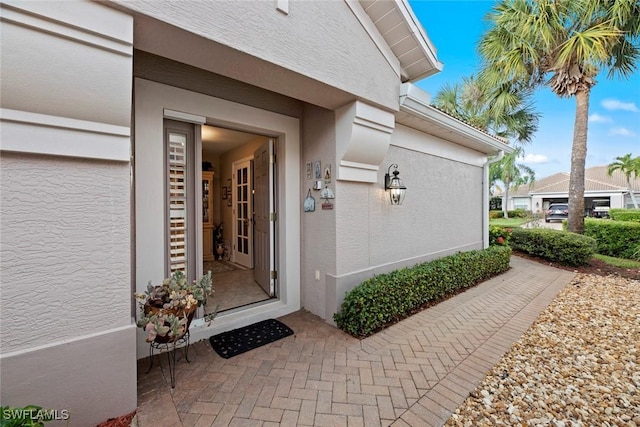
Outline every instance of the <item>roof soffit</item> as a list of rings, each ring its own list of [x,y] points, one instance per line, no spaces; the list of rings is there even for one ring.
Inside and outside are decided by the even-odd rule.
[[[372,39],[378,46],[382,53],[387,57],[389,48],[400,66],[400,75],[402,82],[413,82],[442,71],[443,65],[436,57],[436,50],[406,0],[358,0],[359,5],[377,30],[377,35],[368,29],[362,17],[358,16],[357,9],[354,4],[354,0],[345,0],[369,32]],[[382,46],[377,38],[381,35],[387,47]]]

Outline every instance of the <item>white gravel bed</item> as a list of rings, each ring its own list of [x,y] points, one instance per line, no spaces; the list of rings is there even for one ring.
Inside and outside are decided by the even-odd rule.
[[[488,374],[479,386],[448,420],[445,426],[640,426],[640,281],[619,278],[579,274],[556,298],[523,336]]]

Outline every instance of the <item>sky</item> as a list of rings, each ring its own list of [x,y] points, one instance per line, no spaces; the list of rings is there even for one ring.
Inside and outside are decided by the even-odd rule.
[[[445,64],[440,73],[414,83],[433,96],[446,84],[452,85],[461,82],[463,77],[478,73],[480,61],[476,50],[479,39],[489,26],[485,16],[497,2],[487,0],[409,0],[410,5],[436,49],[438,59]],[[629,79],[608,79],[605,72],[598,75],[596,84],[591,90],[589,114],[586,167],[606,165],[614,161],[616,157],[631,153],[633,157],[640,156],[640,70],[636,70]],[[537,180],[559,172],[570,172],[571,152],[575,114],[575,98],[560,98],[547,87],[542,85],[534,94],[534,107],[540,115],[539,128],[531,143],[525,147],[525,156],[521,161],[535,171]]]

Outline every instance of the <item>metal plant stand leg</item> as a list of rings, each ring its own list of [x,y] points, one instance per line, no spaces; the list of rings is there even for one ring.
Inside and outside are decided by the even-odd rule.
[[[151,370],[153,366],[153,343],[150,343],[149,350],[149,357],[150,363],[148,368],[146,372],[145,371],[145,375],[149,373]]]
[[[175,372],[176,366],[176,350],[178,350],[180,345],[185,344],[183,351],[185,359],[189,364],[190,362],[188,355],[188,350],[190,343],[189,330],[184,335],[175,341],[164,343],[159,343],[154,341],[150,343],[150,364],[146,373],[149,373],[153,365],[154,349],[166,352],[169,366],[169,372],[170,376],[171,388],[175,388],[175,384],[176,376]]]

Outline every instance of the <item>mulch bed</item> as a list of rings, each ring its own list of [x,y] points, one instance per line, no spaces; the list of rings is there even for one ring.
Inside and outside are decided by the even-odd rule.
[[[110,419],[99,424],[97,427],[129,427],[136,413],[135,410],[134,412],[115,418]]]
[[[552,262],[543,258],[535,257],[519,251],[514,250],[513,255],[540,263],[546,265],[574,272],[586,274],[591,274],[603,276],[614,275],[635,280],[640,280],[640,269],[626,269],[613,266],[597,259],[592,259],[588,265],[576,267],[564,265]]]

